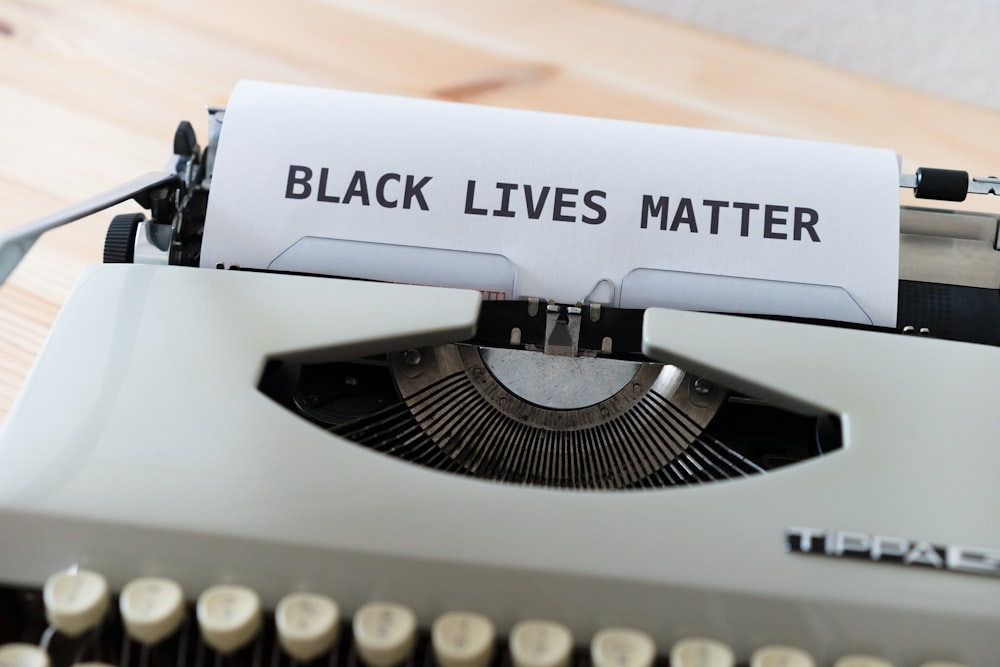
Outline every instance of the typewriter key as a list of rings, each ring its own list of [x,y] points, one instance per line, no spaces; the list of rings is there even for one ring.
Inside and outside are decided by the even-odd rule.
[[[733,667],[736,663],[734,653],[730,647],[718,641],[704,638],[689,638],[678,641],[674,644],[670,652],[670,663],[672,667]]]
[[[309,593],[294,593],[283,597],[276,608],[275,620],[279,641],[284,651],[298,661],[307,662],[330,650],[336,642],[339,630],[340,614],[339,609],[335,601],[327,596]]]
[[[155,644],[175,633],[183,621],[185,610],[185,600],[183,591],[179,584],[169,579],[156,577],[143,577],[129,582],[122,591],[119,598],[120,611],[128,635],[137,641],[149,645]]]
[[[656,647],[651,637],[637,630],[626,628],[608,628],[597,633],[591,641],[591,658],[594,667],[652,667],[656,654]]]
[[[391,603],[370,603],[359,609],[354,616],[353,625],[354,640],[361,658],[370,667],[392,667],[404,661],[413,651],[416,639],[417,624],[415,614],[408,608],[402,605]]]
[[[88,570],[73,569],[53,574],[44,585],[43,596],[47,618],[52,627],[69,637],[76,637],[95,627],[101,622],[108,607],[110,598],[107,581],[101,574]]]
[[[35,645],[22,643],[13,643],[0,646],[0,667],[50,667],[51,663],[50,659],[46,652]]]
[[[568,667],[573,651],[573,639],[570,631],[565,625],[543,620],[526,620],[515,625],[509,636],[509,648],[514,667]]]
[[[431,639],[436,660],[439,667],[488,667],[494,654],[495,634],[493,623],[484,615],[467,612],[451,612],[439,616],[432,625]]]
[[[221,653],[229,653],[245,645],[255,637],[261,626],[262,621],[261,602],[256,592],[246,587],[227,585],[220,585],[208,589],[202,593],[197,602],[197,618],[205,643]]]

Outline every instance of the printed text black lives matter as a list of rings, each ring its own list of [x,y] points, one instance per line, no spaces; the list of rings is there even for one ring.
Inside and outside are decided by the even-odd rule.
[[[818,230],[820,216],[815,208],[780,204],[685,197],[675,195],[643,194],[635,206],[636,216],[634,220],[640,228],[666,231],[763,237],[769,239],[820,242]],[[449,209],[471,216],[571,222],[600,225],[608,221],[608,193],[604,190],[574,188],[524,183],[494,182],[487,184],[471,179],[466,181],[464,202],[457,202]],[[289,165],[284,194],[286,199],[315,201],[333,204],[432,211],[432,177],[395,173],[370,174],[363,170],[339,174],[326,167],[316,169],[303,165]]]

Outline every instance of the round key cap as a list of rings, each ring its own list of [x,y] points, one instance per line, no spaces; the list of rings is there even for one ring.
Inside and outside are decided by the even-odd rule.
[[[128,636],[142,644],[153,645],[170,636],[179,629],[185,615],[185,600],[183,591],[178,583],[170,579],[155,577],[143,577],[129,582],[122,591],[119,598],[120,611]]]
[[[591,640],[591,657],[594,667],[651,667],[655,659],[656,651],[655,644],[649,636],[642,632],[627,628],[610,628],[599,631]]]
[[[79,569],[55,573],[46,581],[43,591],[43,597],[47,619],[52,626],[62,633],[70,637],[76,637],[97,626],[101,621],[109,605],[110,596],[106,579],[100,574],[92,571]]]
[[[37,646],[23,643],[13,643],[0,646],[0,667],[50,667],[51,662],[46,652]]]
[[[480,614],[468,612],[449,612],[438,617],[432,625],[431,634],[432,644],[438,667],[487,667],[492,659],[495,646],[495,630],[492,622],[486,617]]]
[[[840,657],[834,664],[834,667],[893,667],[891,663],[884,659],[872,656],[856,654]]]
[[[407,607],[392,603],[370,603],[359,609],[353,618],[353,633],[357,649],[363,661],[370,667],[392,667],[404,661],[411,653],[415,644],[417,624],[415,614]]]
[[[815,662],[809,654],[800,649],[788,646],[771,645],[762,647],[756,650],[751,657],[750,667],[815,667]]]
[[[728,645],[715,640],[703,638],[688,638],[676,642],[671,649],[670,656],[670,667],[734,667],[736,663],[734,653]]]
[[[196,610],[199,625],[203,639],[208,645],[221,653],[229,653],[245,645],[255,637],[261,626],[262,620],[261,603],[257,593],[248,587],[229,585],[218,585],[210,588],[203,592],[198,600]]]
[[[568,667],[573,651],[573,639],[570,630],[564,625],[544,620],[527,620],[514,625],[509,636],[509,649],[514,667]]]
[[[284,597],[279,603],[275,612],[275,621],[280,643],[285,652],[298,661],[307,662],[330,650],[335,643],[338,635],[340,619],[339,609],[335,601],[327,596],[309,593],[294,593]]]

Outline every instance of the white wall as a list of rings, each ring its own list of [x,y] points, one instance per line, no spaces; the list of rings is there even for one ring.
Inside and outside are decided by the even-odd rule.
[[[1000,109],[1000,0],[832,0],[824,3],[817,0],[617,0],[627,4],[734,35],[911,87],[947,96],[975,104]]]

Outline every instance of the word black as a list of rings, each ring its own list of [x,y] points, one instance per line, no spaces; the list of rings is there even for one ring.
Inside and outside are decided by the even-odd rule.
[[[330,194],[329,178],[330,174],[329,168],[323,166],[320,170],[316,193],[316,200],[321,202],[349,204],[356,200],[366,207],[370,205],[372,192],[378,205],[385,208],[395,208],[400,205],[399,198],[402,193],[402,209],[409,209],[415,204],[423,211],[429,210],[422,188],[430,182],[432,177],[426,176],[417,181],[415,176],[411,175],[402,176],[397,173],[385,173],[377,178],[373,191],[369,189],[369,178],[364,170],[356,170],[344,190],[337,190],[343,194],[335,195]],[[309,199],[313,193],[312,180],[314,173],[310,167],[299,165],[290,165],[285,190],[285,199]]]

